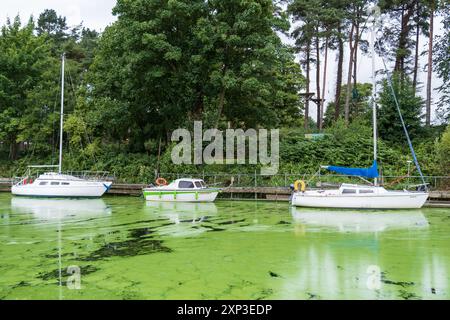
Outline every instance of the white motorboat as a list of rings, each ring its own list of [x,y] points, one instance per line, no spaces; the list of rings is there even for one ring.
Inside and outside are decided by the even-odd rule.
[[[215,188],[208,188],[203,180],[199,179],[178,179],[168,184],[166,184],[164,179],[156,179],[159,180],[164,180],[162,184],[158,186],[155,186],[143,189],[144,198],[148,201],[173,202],[214,202],[221,189]]]
[[[296,181],[293,194],[291,200],[292,205],[303,207],[335,208],[376,209],[410,209],[421,208],[425,203],[429,195],[426,183],[424,178],[408,133],[392,84],[388,73],[388,81],[391,87],[395,103],[408,143],[415,165],[422,179],[422,183],[419,187],[419,191],[389,191],[378,184],[379,174],[377,160],[377,118],[376,93],[375,62],[375,52],[374,48],[375,40],[375,18],[372,30],[372,39],[371,43],[372,55],[372,79],[373,83],[372,94],[373,122],[373,134],[374,156],[372,167],[368,168],[353,168],[334,166],[326,166],[322,168],[338,173],[349,176],[358,176],[367,179],[374,179],[373,184],[366,186],[343,184],[337,189],[331,190],[306,190],[306,183],[303,181]]]
[[[58,197],[91,198],[97,198],[101,196],[110,189],[112,182],[106,179],[107,172],[97,173],[92,173],[84,172],[80,175],[66,174],[62,173],[63,126],[64,104],[64,75],[65,57],[63,54],[61,73],[62,73],[61,92],[60,132],[59,142],[59,164],[50,166],[28,166],[29,171],[27,176],[18,180],[12,187],[12,194],[18,196],[45,197]],[[42,169],[45,168],[58,168],[58,172],[49,172],[39,175],[34,179],[31,173],[31,169]]]

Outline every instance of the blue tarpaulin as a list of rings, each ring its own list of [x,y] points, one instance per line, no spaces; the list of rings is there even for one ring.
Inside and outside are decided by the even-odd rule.
[[[329,166],[325,168],[328,170],[333,171],[337,173],[344,174],[344,175],[359,176],[369,178],[378,178],[379,176],[377,162],[375,159],[371,168],[351,168],[347,167]]]

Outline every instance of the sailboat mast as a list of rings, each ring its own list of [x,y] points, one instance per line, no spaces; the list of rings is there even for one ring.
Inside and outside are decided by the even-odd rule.
[[[376,94],[376,82],[375,59],[375,38],[376,20],[376,16],[374,13],[373,18],[373,24],[371,28],[371,44],[372,66],[372,97],[373,119],[373,135],[374,155],[374,161],[377,161],[377,117]],[[374,185],[377,186],[378,184],[378,180],[376,177],[374,180]]]
[[[63,53],[62,56],[61,80],[61,101],[60,122],[60,127],[59,148],[59,161],[58,170],[60,174],[62,171],[62,159],[63,139],[63,126],[64,106],[64,84],[65,64],[65,53]]]

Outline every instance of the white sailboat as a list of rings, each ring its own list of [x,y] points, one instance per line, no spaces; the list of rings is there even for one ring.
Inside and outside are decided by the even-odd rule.
[[[62,66],[61,71],[62,75],[61,90],[60,134],[59,141],[59,164],[56,166],[29,166],[29,171],[27,176],[21,179],[12,186],[12,194],[18,196],[42,197],[97,198],[101,196],[110,189],[112,182],[105,179],[106,173],[98,173],[91,177],[87,172],[83,172],[81,176],[77,176],[73,174],[66,174],[62,173],[62,159],[63,137],[64,94],[64,79],[65,57],[63,53],[62,60]],[[31,175],[31,169],[53,168],[58,168],[58,172],[49,172],[39,175],[34,181]]]
[[[373,185],[362,185],[342,184],[339,189],[329,190],[306,190],[304,181],[297,181],[295,185],[294,192],[291,199],[292,205],[302,207],[335,208],[372,209],[409,209],[420,208],[424,205],[428,198],[429,194],[407,130],[393,89],[392,91],[400,119],[402,123],[415,164],[422,178],[424,191],[389,191],[378,184],[377,147],[377,112],[375,94],[376,94],[375,61],[375,31],[376,19],[374,16],[372,31],[371,47],[372,55],[372,79],[373,83],[372,92],[373,126],[374,160],[371,168],[351,168],[331,166],[324,167],[325,169],[342,174],[367,178],[374,179]],[[297,187],[301,184],[301,188]]]

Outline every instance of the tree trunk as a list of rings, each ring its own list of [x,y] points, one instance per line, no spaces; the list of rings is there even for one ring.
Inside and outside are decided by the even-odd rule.
[[[335,104],[335,109],[334,120],[336,121],[339,119],[340,115],[340,102],[341,98],[342,80],[343,70],[344,48],[344,44],[341,36],[339,35],[338,40],[338,61],[337,76],[336,83]],[[339,27],[338,30],[339,33],[341,32],[341,27]]]
[[[158,148],[157,165],[157,171],[159,177],[160,169],[160,164],[161,152],[162,142],[162,138],[160,135]]]
[[[310,41],[308,41],[306,51],[306,89],[307,93],[305,101],[305,114],[304,127],[305,131],[308,131],[309,127],[309,103],[310,99],[309,95],[310,91],[310,49],[311,51]]]
[[[418,0],[417,3],[417,18],[416,33],[415,54],[414,62],[413,77],[413,85],[414,95],[416,94],[417,84],[418,71],[419,63],[419,51],[420,31],[420,26],[419,22],[420,16],[420,5]]]
[[[16,137],[12,137],[10,140],[10,146],[9,159],[13,161],[17,160],[18,149],[18,145],[16,141]]]
[[[321,96],[320,75],[320,40],[318,34],[316,37],[316,86],[317,90],[316,94],[317,98],[318,99],[316,104],[317,106],[317,127],[320,131],[321,125],[321,101],[320,103]],[[315,31],[318,33],[318,30]]]
[[[356,23],[355,36],[354,52],[353,69],[353,84],[354,88],[356,88],[357,82],[357,66],[358,58],[359,38],[359,32],[360,28],[359,15],[358,15]]]
[[[405,68],[405,62],[406,54],[408,47],[409,34],[411,27],[409,23],[412,16],[414,12],[415,7],[415,3],[412,1],[406,5],[406,8],[404,4],[402,10],[401,26],[401,30],[400,32],[395,64],[394,71],[398,71],[402,73],[402,79],[403,79]]]
[[[321,119],[320,123],[320,127],[319,128],[321,132],[323,128],[324,111],[324,107],[326,90],[327,69],[328,57],[328,37],[327,35],[325,42],[325,48],[324,67],[323,83],[322,88],[322,98],[320,104],[321,104],[320,111],[320,119]]]
[[[355,26],[353,22],[351,29],[349,40],[349,46],[350,50],[349,59],[349,66],[347,80],[347,88],[345,106],[345,122],[348,126],[349,122],[350,114],[350,100],[352,85],[353,62],[354,54],[353,38]]]
[[[432,83],[432,70],[433,56],[432,52],[433,50],[434,16],[434,1],[432,1],[430,11],[431,9],[430,16],[430,28],[428,56],[428,63],[427,86],[426,109],[426,125],[429,126],[431,125],[431,105]]]
[[[221,90],[219,94],[218,111],[217,119],[215,124],[215,128],[218,128],[219,122],[220,124],[220,119],[222,115],[224,107],[225,97],[225,92],[226,90],[224,85],[223,84]],[[222,73],[222,77],[225,77],[225,75],[227,71],[227,67],[226,64],[223,68]]]

